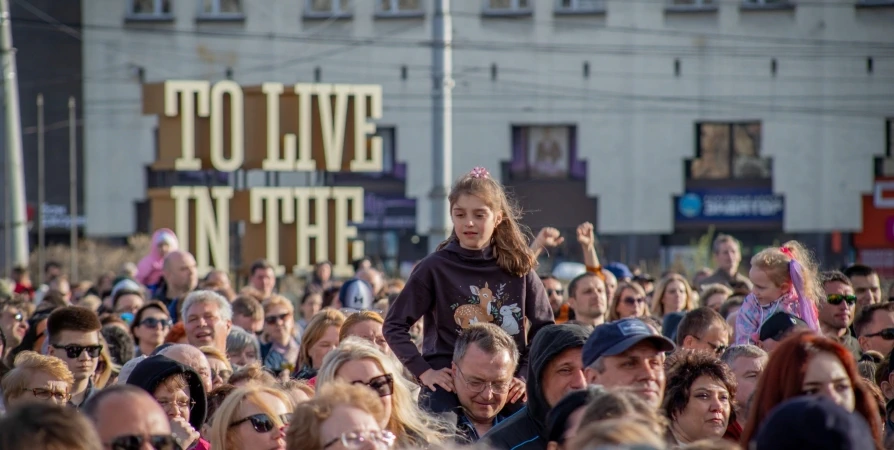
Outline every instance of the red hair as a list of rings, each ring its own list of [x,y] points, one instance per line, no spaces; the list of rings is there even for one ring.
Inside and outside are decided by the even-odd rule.
[[[873,435],[877,448],[881,450],[881,424],[878,408],[871,396],[862,385],[860,376],[853,356],[845,347],[830,339],[804,330],[787,338],[774,350],[754,392],[749,417],[741,438],[741,443],[744,448],[748,448],[749,443],[756,435],[759,427],[774,407],[789,399],[803,395],[802,388],[808,362],[817,353],[824,352],[836,356],[848,374],[854,392],[855,404],[855,412],[860,414],[868,423]]]
[[[179,343],[182,339],[186,337],[185,327],[183,322],[178,322],[172,326],[170,330],[165,339],[165,343]]]

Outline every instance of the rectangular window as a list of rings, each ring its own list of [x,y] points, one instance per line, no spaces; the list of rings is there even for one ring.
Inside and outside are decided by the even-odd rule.
[[[512,179],[537,179],[541,180],[576,179],[586,179],[586,165],[577,159],[576,126],[516,126],[512,128],[513,138],[513,156],[510,166],[510,174]]]
[[[690,6],[695,7],[712,6],[716,6],[715,0],[669,0],[668,4],[673,7],[680,6]]]
[[[351,0],[306,0],[306,8],[304,14],[306,18],[350,18],[352,14],[351,4]]]
[[[794,3],[789,0],[743,0],[742,6],[743,8],[760,9],[789,9],[794,7]]]
[[[201,0],[201,8],[199,16],[202,18],[243,18],[242,1],[240,0]]]
[[[130,0],[129,8],[127,16],[129,19],[146,20],[168,20],[173,19],[171,8],[171,0]]]
[[[760,122],[743,122],[737,123],[705,122],[696,124],[697,148],[697,157],[689,162],[689,179],[767,179],[773,177],[769,159],[761,158],[762,127]]]
[[[424,12],[421,4],[421,0],[378,0],[376,15],[380,17],[390,17],[394,16],[401,17],[410,17],[423,16]]]
[[[717,10],[719,1],[717,0],[667,0],[666,11],[675,12],[679,11],[682,12],[686,12],[690,11],[699,12],[707,11],[709,12]]]
[[[588,13],[605,12],[605,0],[557,0],[556,5],[556,13]]]
[[[485,2],[484,12],[488,15],[525,15],[532,14],[532,0],[484,0]]]
[[[888,118],[885,125],[886,139],[885,154],[881,157],[875,158],[875,175],[878,177],[887,177],[894,176],[894,118]]]

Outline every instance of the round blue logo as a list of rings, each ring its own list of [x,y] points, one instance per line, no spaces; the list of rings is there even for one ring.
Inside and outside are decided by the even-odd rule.
[[[703,205],[701,197],[699,195],[692,193],[688,193],[679,198],[678,205],[678,209],[681,215],[688,218],[693,218],[698,216],[701,214]]]

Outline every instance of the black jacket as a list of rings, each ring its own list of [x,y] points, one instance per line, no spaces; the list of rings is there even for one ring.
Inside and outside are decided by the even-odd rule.
[[[548,325],[536,335],[530,347],[527,386],[528,399],[526,407],[490,430],[481,440],[498,450],[546,450],[548,430],[546,426],[546,417],[551,407],[545,399],[541,386],[544,370],[550,362],[565,350],[583,347],[588,337],[587,329],[575,324]]]
[[[166,379],[173,375],[184,374],[187,380],[191,399],[195,401],[195,406],[191,409],[189,422],[196,430],[200,430],[205,421],[207,410],[206,396],[201,378],[193,369],[164,356],[156,355],[148,358],[138,364],[131,373],[127,380],[127,384],[133,385],[141,388],[153,395],[157,387]]]

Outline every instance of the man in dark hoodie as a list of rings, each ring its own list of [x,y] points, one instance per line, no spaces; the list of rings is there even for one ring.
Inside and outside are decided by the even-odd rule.
[[[200,376],[192,369],[165,356],[157,355],[148,358],[138,364],[128,378],[126,383],[142,388],[155,398],[165,411],[170,421],[173,434],[181,448],[185,450],[210,450],[208,442],[200,438],[198,433],[205,421],[207,410],[206,394]]]
[[[527,406],[489,431],[482,440],[497,449],[504,450],[546,450],[548,442],[548,430],[546,426],[547,413],[568,392],[586,387],[586,381],[583,374],[582,349],[588,338],[587,330],[579,325],[568,324],[546,326],[535,337],[530,348],[527,376],[527,389],[528,399]]]

